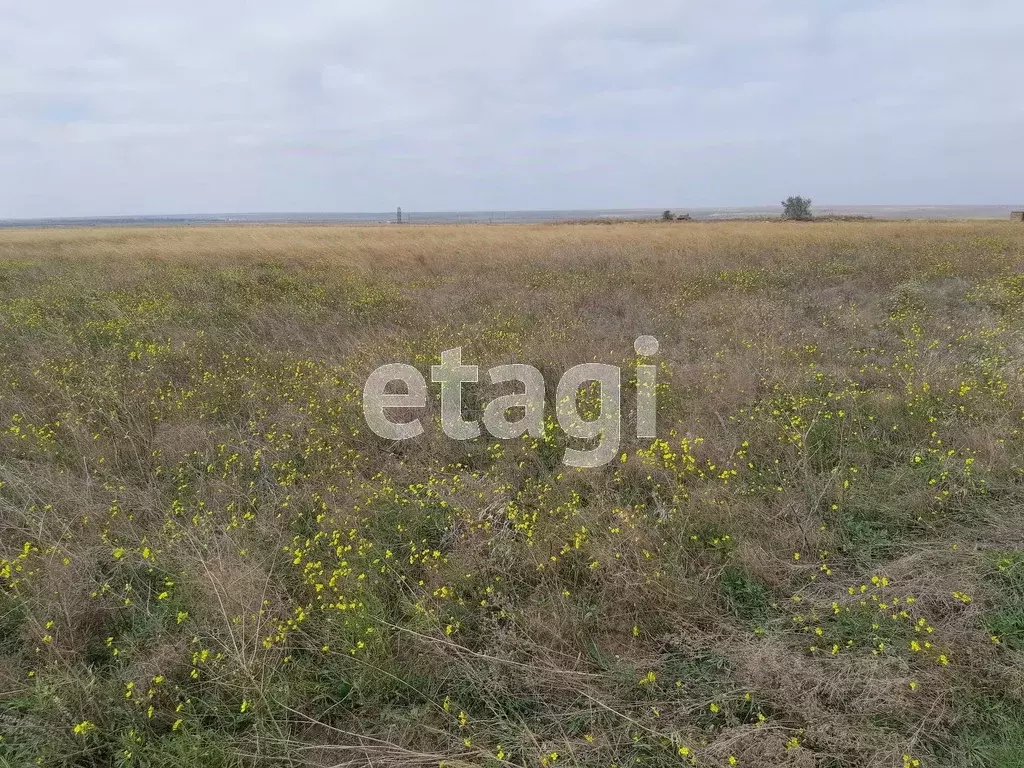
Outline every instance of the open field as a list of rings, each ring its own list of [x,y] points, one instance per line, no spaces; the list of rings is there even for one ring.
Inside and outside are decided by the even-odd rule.
[[[0,231],[0,765],[85,766],[738,766],[1020,768],[1024,755],[1024,226],[1010,222],[742,223],[347,228],[249,227]],[[620,365],[626,382],[639,361],[659,365],[658,441],[632,438],[633,385],[624,387],[621,456],[601,469],[575,470],[560,463],[567,440],[551,420],[540,439],[451,441],[436,426],[438,387],[431,385],[427,434],[397,445],[372,436],[362,418],[360,389],[368,373],[383,362],[410,362],[426,372],[444,349],[460,345],[469,364],[530,363],[543,372],[550,396],[562,370],[588,360]],[[638,361],[632,341],[645,333],[661,341],[658,356]],[[468,410],[477,416],[495,387],[467,386]]]

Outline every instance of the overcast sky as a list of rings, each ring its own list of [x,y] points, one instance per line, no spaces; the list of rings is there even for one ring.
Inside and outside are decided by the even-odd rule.
[[[775,204],[784,196],[801,193],[825,204],[1024,203],[1024,4],[1017,0],[633,0],[518,0],[501,3],[467,0],[373,0],[113,2],[109,0],[0,0],[0,217],[239,212],[432,210],[613,208]]]

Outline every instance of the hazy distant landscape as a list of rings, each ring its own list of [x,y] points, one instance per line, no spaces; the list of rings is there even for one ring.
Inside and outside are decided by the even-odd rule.
[[[0,220],[0,227],[138,226],[220,224],[231,223],[348,224],[366,224],[395,222],[396,211],[383,213],[250,213],[144,216],[111,216],[88,218],[49,218]],[[534,223],[600,219],[659,219],[665,208],[655,209],[604,209],[582,210],[403,212],[403,222],[425,224],[476,223]],[[864,216],[882,219],[1006,219],[1012,211],[1023,206],[971,205],[932,206],[824,205],[814,207],[818,216]],[[673,212],[690,214],[695,220],[736,219],[755,217],[778,217],[780,206],[670,208]]]

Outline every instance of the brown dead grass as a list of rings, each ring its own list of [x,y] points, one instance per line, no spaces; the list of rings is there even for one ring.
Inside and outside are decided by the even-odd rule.
[[[70,766],[139,765],[675,765],[692,757],[702,766],[905,766],[1007,766],[1024,740],[1024,600],[1014,580],[1023,561],[1024,228],[1009,222],[870,222],[830,221],[438,227],[215,227],[0,230],[0,649],[0,761]],[[550,395],[562,370],[584,361],[634,365],[633,339],[648,332],[660,340],[659,434],[672,459],[626,434],[614,465],[578,474],[558,464],[565,440],[453,443],[437,430],[432,400],[423,438],[395,446],[368,435],[359,410],[358,386],[376,365],[401,360],[426,370],[443,349],[461,345],[472,364],[531,363],[543,371]]]

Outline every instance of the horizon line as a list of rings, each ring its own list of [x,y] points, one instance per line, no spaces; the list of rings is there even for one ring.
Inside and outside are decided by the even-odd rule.
[[[168,219],[215,219],[229,217],[274,217],[289,216],[316,217],[395,216],[398,209],[356,211],[338,210],[223,211],[211,213],[130,213],[116,214],[20,216],[0,219],[0,224],[15,224],[25,222],[41,222]],[[521,214],[630,213],[671,211],[676,213],[689,211],[702,212],[759,210],[779,207],[781,203],[739,205],[687,205],[663,208],[658,206],[619,208],[516,208],[444,209],[402,209],[402,215],[487,215],[516,213]],[[1010,211],[1024,209],[1024,204],[990,203],[820,203],[813,206],[819,209],[848,208],[871,209],[902,209],[907,210],[1004,208]]]

